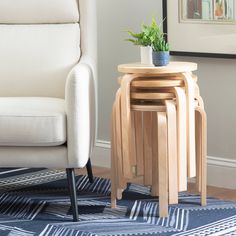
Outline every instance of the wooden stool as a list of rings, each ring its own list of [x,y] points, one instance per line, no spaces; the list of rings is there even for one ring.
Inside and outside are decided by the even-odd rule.
[[[187,66],[177,63],[165,68],[145,68],[132,65],[120,66],[121,70],[127,70],[131,73],[137,74],[127,74],[120,80],[121,84],[121,89],[117,91],[116,100],[113,107],[112,124],[112,204],[114,208],[116,204],[116,198],[120,199],[127,180],[132,181],[133,175],[140,176],[144,176],[144,184],[152,185],[152,195],[159,195],[160,207],[160,216],[168,216],[168,198],[170,203],[178,203],[178,191],[183,191],[187,190],[187,176],[192,177],[196,176],[195,155],[195,142],[196,144],[197,166],[197,180],[198,188],[201,192],[202,199],[201,203],[206,204],[206,126],[206,117],[198,86],[196,84],[197,78],[189,72],[196,69],[196,64],[192,63]],[[196,142],[195,141],[195,117],[196,119]],[[197,106],[193,102],[196,96]],[[154,148],[157,143],[159,148]],[[132,172],[132,166],[136,168]],[[190,147],[193,143],[194,147]]]

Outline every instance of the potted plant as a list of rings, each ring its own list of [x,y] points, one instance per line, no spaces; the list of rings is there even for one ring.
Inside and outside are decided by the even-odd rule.
[[[152,51],[153,64],[156,66],[166,66],[169,62],[169,45],[166,41],[164,36],[165,36],[160,27],[155,20],[155,18],[152,18],[152,25],[150,26],[150,30],[151,34],[150,35],[150,39],[152,47],[153,53]]]
[[[154,17],[153,16],[152,21],[152,22],[150,26],[143,24],[141,28],[141,32],[139,33],[135,33],[131,31],[128,31],[128,33],[132,38],[126,40],[131,42],[135,45],[139,45],[141,49],[141,63],[146,64],[152,64],[152,63],[156,66],[164,66],[168,64],[169,62],[169,45],[166,41],[163,33],[160,27],[157,23]]]
[[[164,66],[168,65],[169,61],[169,45],[166,41],[164,37],[164,34],[161,34],[163,35],[159,38],[155,38],[155,39],[152,43],[152,47],[153,51],[152,54],[153,60],[153,64],[156,66]]]
[[[128,33],[132,38],[127,39],[127,41],[131,42],[135,45],[136,45],[140,46],[141,62],[143,64],[152,64],[152,52],[151,41],[150,34],[151,36],[150,27],[148,26],[143,24],[141,30],[141,32],[137,33],[135,33],[131,31],[127,31]]]

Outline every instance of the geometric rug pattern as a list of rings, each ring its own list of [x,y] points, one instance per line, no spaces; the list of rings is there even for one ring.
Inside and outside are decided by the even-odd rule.
[[[161,219],[158,215],[158,198],[155,198],[150,195],[151,188],[135,184],[128,184],[126,190],[124,191],[122,200],[118,201],[117,209],[111,209],[110,200],[110,181],[102,178],[96,178],[93,184],[89,183],[87,176],[76,176],[76,184],[78,192],[78,205],[80,222],[72,222],[72,213],[68,193],[66,176],[65,171],[59,170],[37,169],[18,168],[18,169],[5,169],[0,169],[0,236],[48,236],[52,235],[57,236],[130,236],[134,235],[139,236],[149,236],[154,235],[167,236],[171,235],[186,236],[224,235],[231,236],[236,235],[236,203],[212,198],[207,198],[207,206],[203,207],[200,206],[200,196],[182,192],[179,196],[179,204],[169,206],[169,217]]]

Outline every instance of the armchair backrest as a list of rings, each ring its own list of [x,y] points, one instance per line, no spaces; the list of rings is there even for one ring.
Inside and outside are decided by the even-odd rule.
[[[0,96],[38,96],[57,97],[64,98],[65,86],[65,82],[68,74],[73,67],[77,64],[81,57],[81,44],[83,48],[83,54],[96,53],[95,50],[90,50],[85,41],[89,34],[87,31],[89,21],[88,18],[92,0],[64,0],[0,0]],[[80,33],[84,32],[85,38]],[[80,24],[80,18],[83,23],[83,25]],[[95,44],[91,46],[95,48]]]

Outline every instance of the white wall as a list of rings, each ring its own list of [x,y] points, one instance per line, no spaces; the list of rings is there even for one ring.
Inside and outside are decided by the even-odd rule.
[[[98,140],[110,140],[110,119],[111,109],[115,94],[116,89],[118,88],[116,79],[118,75],[117,70],[117,64],[138,61],[139,61],[139,48],[132,45],[128,42],[123,40],[128,36],[124,31],[128,29],[139,30],[141,21],[149,24],[152,14],[161,20],[162,12],[161,0],[98,0],[98,40],[99,70],[98,89],[99,107]],[[192,61],[198,63],[199,67],[198,72],[200,89],[205,102],[206,109],[208,117],[208,154],[212,156],[228,158],[236,160],[236,108],[235,104],[236,100],[236,94],[235,90],[236,84],[236,60],[200,58],[180,57],[174,57],[173,60]]]
[[[236,59],[218,59],[202,58],[174,57],[173,60],[189,60],[198,63],[198,69],[197,73],[199,80],[198,84],[204,101],[208,119],[208,155],[210,156],[227,158],[236,160],[236,104],[235,106],[236,98],[236,94],[235,90],[236,86]]]
[[[161,0],[97,0],[98,10],[98,62],[99,60],[98,69],[98,102],[99,106],[98,111],[98,139],[103,140],[110,140],[110,123],[111,109],[115,94],[118,87],[117,82],[117,65],[123,63],[134,62],[140,60],[139,53],[139,48],[134,46],[130,43],[125,41],[128,36],[125,30],[131,29],[134,30],[139,30],[141,22],[150,23],[151,21],[151,17],[154,16],[160,18],[162,10],[161,7]]]
[[[123,40],[128,36],[124,31],[128,29],[139,30],[141,22],[149,23],[153,15],[161,20],[162,16],[162,0],[98,0],[98,56],[99,62],[98,66],[99,70],[98,79],[98,120],[98,138],[93,157],[93,164],[103,166],[110,166],[110,122],[112,105],[116,91],[118,87],[116,79],[118,75],[117,70],[117,64],[140,61],[139,48],[131,45]],[[172,60],[176,60],[197,62],[199,67],[197,74],[199,77],[199,84],[202,96],[203,96],[208,117],[208,184],[221,187],[236,188],[236,121],[236,95],[235,91],[236,83],[236,60],[200,58],[182,57],[173,57]]]

